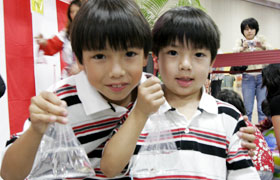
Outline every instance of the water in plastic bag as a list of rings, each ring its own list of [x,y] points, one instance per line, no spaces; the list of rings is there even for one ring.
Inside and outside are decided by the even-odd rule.
[[[170,120],[167,119],[165,115],[161,115],[158,113],[151,116],[147,122],[145,127],[152,127],[152,129],[144,128],[144,129],[148,134],[146,139],[144,145],[142,145],[137,155],[133,157],[130,169],[130,174],[132,178],[134,177],[143,178],[153,176],[158,176],[163,175],[175,170],[174,167],[177,167],[177,162],[179,162],[175,159],[179,157],[175,153],[178,152],[176,144],[173,139],[172,133],[170,129]]]
[[[89,160],[85,151],[75,136],[73,131],[70,125],[63,125],[58,123],[54,123],[49,125],[49,126],[41,141],[41,143],[38,149],[34,163],[31,172],[28,177],[29,180],[40,179],[40,180],[45,179],[75,178],[82,177],[89,177],[95,174],[92,168]]]

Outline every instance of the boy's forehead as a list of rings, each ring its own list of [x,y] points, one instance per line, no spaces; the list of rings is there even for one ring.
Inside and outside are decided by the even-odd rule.
[[[119,42],[117,43],[112,44],[107,40],[109,39],[105,40],[105,42],[106,42],[104,46],[95,46],[96,48],[89,49],[83,48],[83,51],[97,51],[104,50],[121,51],[126,51],[130,49],[135,49],[144,50],[144,47],[140,47],[130,44],[132,43],[128,41],[125,43]],[[124,45],[125,44],[125,47]]]
[[[181,42],[177,37],[175,40],[171,41],[169,45],[166,46],[176,47],[175,48],[181,47],[191,49],[201,49],[206,47],[201,43],[195,43],[190,40],[191,39],[184,38]],[[206,49],[208,49],[207,47]]]

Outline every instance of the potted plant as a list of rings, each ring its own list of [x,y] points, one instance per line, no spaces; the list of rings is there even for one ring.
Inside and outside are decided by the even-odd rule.
[[[168,9],[166,6],[168,2],[171,3],[171,1],[175,2],[174,3],[174,4],[170,6],[170,8],[180,6],[193,6],[204,10],[200,3],[200,0],[140,0],[136,0],[137,4],[138,3],[143,14],[151,26],[152,27],[157,19],[164,11]]]

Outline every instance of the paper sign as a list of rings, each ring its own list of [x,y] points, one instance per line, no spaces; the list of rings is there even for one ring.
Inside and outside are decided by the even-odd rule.
[[[34,12],[42,14],[44,13],[44,0],[31,0],[31,11]]]

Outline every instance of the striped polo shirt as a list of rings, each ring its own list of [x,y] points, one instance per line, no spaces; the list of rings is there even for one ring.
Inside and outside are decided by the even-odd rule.
[[[83,71],[78,74],[62,80],[56,83],[55,87],[48,88],[51,90],[56,89],[55,92],[59,98],[67,102],[68,116],[68,120],[77,138],[86,152],[92,165],[92,167],[95,171],[96,175],[90,178],[85,178],[86,180],[97,179],[107,179],[100,169],[100,162],[104,146],[108,140],[112,135],[114,130],[119,128],[119,127],[125,120],[133,107],[134,103],[132,102],[126,107],[119,106],[115,104],[110,103],[102,97],[102,95],[90,84],[84,71]],[[127,167],[121,175],[122,179],[130,179],[127,175]],[[24,129],[27,129],[31,122],[27,121]],[[15,135],[9,143],[11,143],[19,137]],[[143,73],[141,81],[144,81],[146,78]],[[22,133],[18,133],[20,136]]]
[[[178,179],[191,180],[195,179],[212,180],[258,180],[259,176],[249,156],[247,149],[241,148],[241,139],[238,138],[237,133],[240,127],[246,126],[243,118],[240,113],[234,106],[216,99],[203,91],[203,93],[197,110],[191,119],[187,119],[180,113],[166,102],[162,105],[157,113],[150,116],[139,138],[134,155],[130,161],[130,175],[135,179]]]

